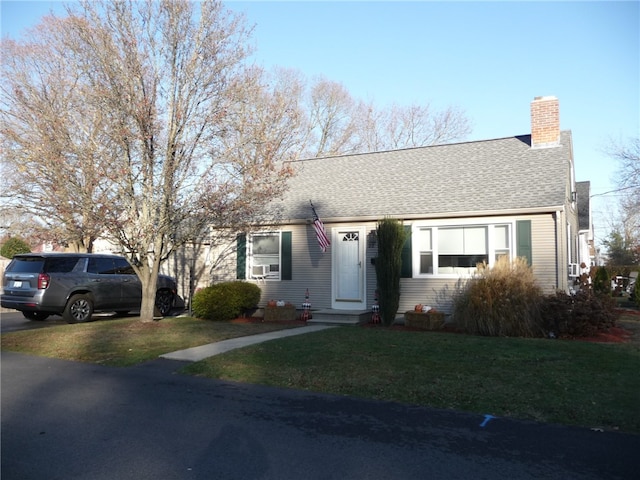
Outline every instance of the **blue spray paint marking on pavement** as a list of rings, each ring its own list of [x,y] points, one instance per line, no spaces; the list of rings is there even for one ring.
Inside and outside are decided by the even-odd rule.
[[[480,427],[485,427],[489,421],[496,418],[497,417],[491,416],[493,415],[486,414],[485,417],[484,421],[480,424]]]

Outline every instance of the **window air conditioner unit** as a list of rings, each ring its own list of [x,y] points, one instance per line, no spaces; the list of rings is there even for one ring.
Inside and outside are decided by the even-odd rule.
[[[253,265],[252,268],[252,278],[259,279],[264,279],[267,275],[269,272],[269,266],[267,265]]]
[[[571,263],[568,267],[569,267],[569,274],[568,272],[569,277],[579,277],[580,275],[580,268],[579,264],[575,263]]]

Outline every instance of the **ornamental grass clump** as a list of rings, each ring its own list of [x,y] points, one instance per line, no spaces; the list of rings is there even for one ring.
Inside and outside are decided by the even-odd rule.
[[[537,286],[532,270],[522,257],[511,262],[505,258],[500,258],[492,268],[484,264],[478,266],[478,273],[461,288],[454,299],[453,316],[457,325],[468,333],[487,336],[539,337],[543,335],[540,319],[540,304],[542,297],[541,289]]]

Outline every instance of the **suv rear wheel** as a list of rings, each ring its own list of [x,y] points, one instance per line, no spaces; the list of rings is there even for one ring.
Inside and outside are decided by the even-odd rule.
[[[81,323],[90,320],[93,312],[93,303],[89,295],[83,294],[78,294],[72,296],[68,302],[62,315],[64,320],[68,323]]]
[[[167,290],[161,290],[157,292],[155,304],[162,316],[167,315],[170,311],[173,305],[174,300],[173,293]]]

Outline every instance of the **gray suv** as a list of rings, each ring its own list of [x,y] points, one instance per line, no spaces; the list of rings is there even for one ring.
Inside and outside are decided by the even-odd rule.
[[[19,310],[27,319],[42,320],[53,314],[61,314],[65,321],[72,323],[88,321],[94,311],[114,311],[125,314],[131,310],[139,310],[141,303],[141,284],[132,267],[125,258],[117,255],[93,254],[42,253],[15,255],[5,270],[3,281],[3,291],[0,302],[2,307]],[[168,314],[175,302],[176,292],[176,281],[171,277],[160,275],[158,279],[156,299],[156,306],[162,315]]]

